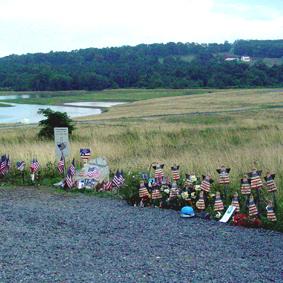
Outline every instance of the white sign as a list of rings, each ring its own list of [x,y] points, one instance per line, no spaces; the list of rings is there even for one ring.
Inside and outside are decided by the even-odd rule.
[[[236,207],[230,205],[223,216],[220,220],[220,222],[225,223],[227,223],[230,218],[231,218],[233,214],[236,209]]]
[[[60,159],[62,155],[65,157],[69,156],[70,152],[69,138],[68,135],[68,128],[66,127],[55,127],[54,130],[55,148],[55,152],[58,159]]]

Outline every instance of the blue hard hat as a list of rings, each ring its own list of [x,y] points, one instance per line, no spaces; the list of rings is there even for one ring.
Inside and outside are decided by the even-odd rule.
[[[180,216],[183,217],[188,217],[186,218],[193,217],[195,216],[194,209],[190,206],[185,206],[181,209],[180,214]]]

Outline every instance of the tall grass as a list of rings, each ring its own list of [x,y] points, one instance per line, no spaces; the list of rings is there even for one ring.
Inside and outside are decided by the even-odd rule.
[[[282,170],[283,160],[283,112],[281,106],[283,102],[283,92],[270,92],[259,90],[258,92],[246,91],[233,91],[233,93],[222,93],[181,97],[161,98],[138,102],[124,106],[112,107],[110,111],[92,119],[97,120],[86,124],[79,123],[71,140],[71,156],[79,160],[79,148],[90,147],[94,156],[103,156],[107,158],[112,169],[121,168],[125,170],[143,171],[147,170],[152,162],[164,162],[166,174],[170,173],[170,167],[175,163],[180,165],[182,174],[194,172],[198,175],[210,173],[215,180],[217,176],[216,168],[223,164],[232,168],[231,172],[232,186],[233,190],[239,189],[239,180],[245,173],[250,171],[255,165],[265,173],[271,171],[277,174],[276,180],[279,188],[279,219],[283,219],[283,174]],[[0,129],[0,153],[8,153],[13,161],[22,160],[28,161],[35,157],[39,160],[42,165],[55,162],[55,146],[53,141],[42,141],[37,139],[38,127],[34,127],[10,129]],[[271,108],[265,107],[269,105],[275,106]]]

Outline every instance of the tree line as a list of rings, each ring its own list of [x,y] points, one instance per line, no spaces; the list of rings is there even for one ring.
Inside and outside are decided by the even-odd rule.
[[[211,87],[219,88],[238,87],[283,86],[283,65],[266,66],[260,59],[266,57],[275,57],[279,58],[283,56],[283,40],[261,41],[252,40],[248,41],[239,40],[232,44],[227,41],[221,44],[214,43],[208,44],[189,43],[141,44],[133,47],[129,46],[106,48],[92,48],[76,50],[69,52],[55,52],[18,55],[11,55],[0,59],[0,89],[45,91],[46,90],[77,90],[81,89],[92,90],[100,90],[110,88],[178,88]],[[224,61],[225,54],[257,56],[257,60],[249,64],[237,61],[229,62]]]

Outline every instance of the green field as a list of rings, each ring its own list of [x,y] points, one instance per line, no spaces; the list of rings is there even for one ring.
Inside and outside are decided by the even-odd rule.
[[[165,97],[184,96],[196,94],[200,94],[212,92],[218,92],[222,90],[206,89],[184,89],[180,90],[166,89],[156,89],[152,90],[142,89],[118,89],[116,90],[92,91],[77,91],[37,92],[8,92],[4,91],[0,92],[0,96],[3,95],[29,95],[32,97],[24,99],[22,98],[8,100],[4,100],[6,101],[18,103],[56,105],[65,103],[69,102],[88,101],[113,101],[130,102],[155,98]]]

